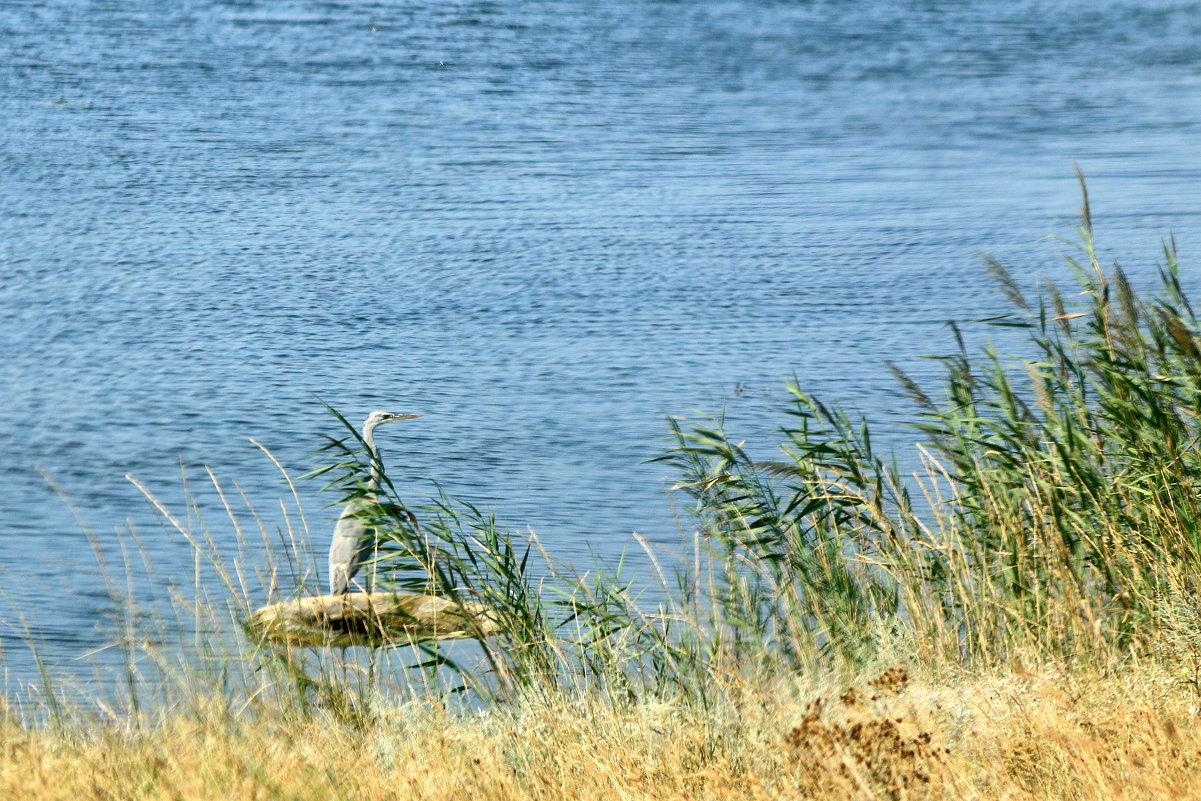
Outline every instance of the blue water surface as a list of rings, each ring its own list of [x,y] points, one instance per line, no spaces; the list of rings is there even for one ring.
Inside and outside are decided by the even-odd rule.
[[[382,429],[378,438],[394,477],[416,501],[437,481],[519,529],[532,526],[548,549],[566,560],[614,562],[636,533],[667,543],[689,528],[663,492],[672,477],[650,459],[663,449],[664,415],[726,407],[731,427],[756,440],[771,433],[788,375],[825,398],[857,407],[878,422],[881,442],[904,447],[915,435],[897,426],[908,411],[881,363],[892,358],[927,379],[935,367],[914,357],[952,348],[946,324],[1004,312],[975,251],[1000,256],[1025,283],[1063,273],[1051,235],[1068,234],[1079,204],[1073,162],[1088,174],[1105,263],[1120,260],[1139,283],[1154,275],[1162,235],[1175,231],[1191,283],[1201,239],[1201,3],[1160,0],[936,0],[501,2],[319,2],[315,0],[3,0],[0,18],[0,578],[7,595],[34,600],[29,630],[62,665],[109,642],[111,603],[85,530],[120,574],[120,532],[134,526],[158,583],[190,582],[193,555],[123,475],[130,472],[185,521],[183,469],[203,496],[208,464],[236,499],[235,481],[275,532],[289,491],[252,437],[298,474],[320,463],[309,452],[337,428],[318,396],[357,421],[373,408],[422,412],[422,419]],[[299,486],[319,549],[334,519],[311,480]],[[233,546],[236,532],[209,494],[199,509],[218,546]],[[26,670],[18,620],[7,613],[6,657],[15,676]],[[52,478],[78,513],[48,487]]]

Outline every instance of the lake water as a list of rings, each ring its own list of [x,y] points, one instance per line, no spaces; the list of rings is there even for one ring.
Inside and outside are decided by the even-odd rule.
[[[785,377],[872,415],[888,443],[913,438],[895,425],[906,409],[881,364],[885,358],[928,371],[914,356],[951,348],[945,321],[984,318],[1005,308],[979,265],[978,248],[1003,258],[1025,282],[1061,272],[1051,234],[1065,234],[1079,204],[1072,162],[1088,173],[1101,247],[1140,280],[1154,273],[1162,234],[1176,232],[1189,278],[1201,243],[1201,3],[1142,0],[739,2],[317,2],[313,0],[4,0],[0,5],[0,576],[7,596],[41,598],[29,626],[57,664],[104,644],[107,600],[84,529],[38,470],[59,484],[110,559],[120,557],[118,531],[133,523],[162,583],[190,581],[192,556],[123,476],[131,472],[178,511],[184,494],[181,462],[199,485],[201,464],[243,489],[274,527],[286,489],[252,437],[298,474],[320,462],[308,453],[336,428],[317,396],[357,421],[373,408],[421,411],[422,419],[381,429],[379,441],[394,478],[419,499],[434,479],[518,528],[534,527],[550,550],[567,559],[615,558],[635,532],[669,542],[678,531],[661,466],[644,463],[663,448],[664,415],[727,407],[732,428],[758,438],[775,426]],[[309,480],[300,487],[320,547],[335,517]],[[10,678],[27,670],[15,617],[3,614]],[[219,543],[232,542],[232,527],[215,515],[208,522]]]

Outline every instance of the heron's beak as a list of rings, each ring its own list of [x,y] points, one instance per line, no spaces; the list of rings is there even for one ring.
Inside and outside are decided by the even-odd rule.
[[[394,415],[391,419],[392,421],[399,420],[404,420],[415,419],[421,417],[421,414],[410,413],[404,414],[398,414]]]

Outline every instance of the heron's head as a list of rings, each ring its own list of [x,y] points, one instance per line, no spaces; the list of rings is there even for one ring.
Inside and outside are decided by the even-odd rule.
[[[371,430],[380,425],[400,420],[404,420],[413,419],[421,416],[413,413],[397,413],[377,410],[372,412],[368,417],[364,425],[364,430]]]

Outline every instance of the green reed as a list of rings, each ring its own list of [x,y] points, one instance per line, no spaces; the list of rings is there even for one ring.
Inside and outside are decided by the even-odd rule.
[[[1140,298],[1118,267],[1108,274],[1099,267],[1086,195],[1076,253],[1066,257],[1079,286],[1070,302],[1051,284],[1030,301],[999,262],[985,260],[1015,311],[999,323],[1021,333],[1026,356],[1002,357],[992,345],[939,358],[945,379],[941,401],[894,367],[902,386],[917,405],[923,470],[911,478],[873,452],[869,426],[791,386],[790,422],[781,429],[783,459],[757,461],[711,420],[672,428],[678,445],[663,458],[679,470],[706,533],[740,567],[721,588],[723,612],[747,625],[758,639],[788,630],[787,659],[865,659],[883,630],[901,634],[914,648],[958,660],[1002,660],[1019,648],[1064,657],[1100,647],[1136,648],[1154,633],[1163,599],[1191,592],[1197,572],[1201,356],[1197,320],[1181,286],[1175,244],[1166,246],[1158,293]]]

